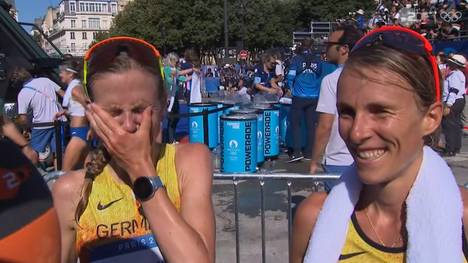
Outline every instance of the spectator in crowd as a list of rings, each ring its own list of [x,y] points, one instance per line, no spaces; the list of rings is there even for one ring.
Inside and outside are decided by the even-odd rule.
[[[293,142],[293,151],[288,162],[297,162],[305,157],[310,159],[315,135],[315,128],[317,120],[316,108],[320,90],[320,84],[324,76],[332,72],[334,69],[322,63],[312,51],[312,39],[304,39],[301,45],[301,53],[294,57],[289,69],[288,76],[288,86],[292,91],[291,122],[291,126]],[[307,145],[302,153],[302,145],[301,126],[301,122],[304,117],[307,131]]]
[[[390,11],[385,6],[384,1],[378,1],[378,6],[375,12],[372,16],[368,25],[369,29],[380,27],[383,25],[401,25],[412,29],[429,39],[444,40],[458,38],[459,32],[465,28],[463,17],[466,12],[467,5],[463,2],[449,1],[405,1],[401,3],[398,1],[393,1]]]
[[[282,56],[280,50],[272,50],[271,52],[276,60],[275,73],[275,77],[272,83],[270,84],[274,87],[278,88],[282,90],[284,86],[284,84],[283,82],[285,78],[284,70],[285,68],[284,64],[282,60]]]
[[[196,54],[195,50],[191,49],[187,49],[184,53],[184,57],[180,59],[180,70],[185,72],[187,69],[186,74],[182,75],[179,76],[180,85],[182,88],[184,97],[187,103],[190,103],[190,93],[191,83],[194,65],[194,61],[198,60]],[[191,69],[192,71],[189,70]]]
[[[29,123],[28,113],[32,111],[31,130],[31,147],[38,153],[44,152],[48,144],[54,153],[56,149],[54,122],[56,114],[61,111],[61,106],[58,102],[56,93],[63,97],[64,93],[61,87],[48,78],[43,77],[35,78],[24,68],[19,67],[14,70],[10,78],[13,82],[21,83],[22,87],[18,95],[18,106],[19,122],[22,127],[27,128]]]
[[[215,262],[215,224],[211,198],[212,168],[209,150],[202,144],[160,144],[160,124],[166,107],[167,99],[161,69],[159,53],[156,48],[143,40],[126,37],[118,37],[102,41],[89,50],[85,57],[89,72],[83,79],[92,101],[87,108],[87,115],[93,129],[103,144],[92,153],[85,170],[71,172],[59,178],[54,185],[53,193],[62,233],[62,262],[76,262],[78,257],[82,263],[98,260],[112,262]]]
[[[83,168],[84,160],[86,158],[87,150],[87,145],[89,129],[89,124],[85,115],[85,108],[87,99],[80,81],[80,64],[76,61],[72,60],[68,60],[60,66],[60,77],[62,82],[67,85],[67,87],[62,104],[65,110],[58,113],[56,116],[59,117],[63,115],[68,115],[70,126],[70,140],[65,150],[62,169],[64,171],[69,171]]]
[[[225,64],[223,68],[221,69],[220,74],[220,82],[221,84],[227,92],[233,92],[238,90],[239,86],[240,76],[236,70],[233,66],[229,64]]]
[[[327,44],[327,56],[330,62],[338,65],[338,68],[332,73],[324,77],[321,84],[320,95],[317,107],[317,112],[319,112],[319,118],[316,130],[314,143],[310,167],[310,172],[313,174],[317,173],[320,163],[320,159],[323,154],[323,168],[326,173],[335,174],[340,174],[353,163],[353,159],[339,134],[338,127],[338,111],[336,107],[338,81],[345,63],[348,58],[349,53],[361,36],[360,30],[353,26],[350,25],[342,27],[338,27],[329,37]]]
[[[211,68],[208,68],[206,73],[205,76],[206,78],[210,78],[214,77],[214,76],[213,72]]]
[[[191,69],[179,70],[177,66],[179,59],[178,55],[172,52],[167,55],[164,61],[164,66],[163,70],[166,90],[169,99],[168,104],[168,113],[177,114],[179,113],[179,89],[178,80],[180,77],[190,73],[194,70]],[[172,143],[176,141],[176,130],[179,119],[173,116],[168,119],[168,124],[166,138],[169,143]]]
[[[354,262],[431,262],[435,260],[446,262],[462,262],[466,260],[463,250],[468,230],[468,191],[459,188],[453,174],[445,161],[430,148],[424,145],[425,138],[431,135],[441,123],[443,109],[440,100],[440,77],[431,53],[430,43],[416,32],[403,28],[383,28],[371,32],[357,43],[348,59],[338,82],[337,101],[339,116],[339,131],[355,162],[341,177],[341,182],[329,192],[313,193],[299,206],[294,219],[292,263],[331,262],[345,261]],[[414,41],[420,41],[415,51]]]
[[[282,90],[276,85],[273,86],[272,83],[276,83],[279,81],[276,79],[275,72],[276,66],[277,64],[276,59],[271,52],[266,52],[262,57],[262,65],[255,68],[255,74],[254,85],[258,92],[265,94],[270,94],[275,95],[279,97],[282,96]]]
[[[442,124],[444,136],[446,140],[445,155],[450,156],[454,156],[460,152],[462,144],[463,128],[463,122],[462,117],[465,104],[465,92],[466,80],[463,71],[465,67],[466,59],[462,55],[456,54],[447,59],[447,64],[450,72],[447,75],[444,88],[445,90],[443,100],[445,104],[444,111],[444,116]]]
[[[364,15],[365,13],[363,9],[358,9],[360,10],[356,11],[356,18],[357,24],[359,29],[363,31],[364,29],[365,31],[367,27],[366,22]]]

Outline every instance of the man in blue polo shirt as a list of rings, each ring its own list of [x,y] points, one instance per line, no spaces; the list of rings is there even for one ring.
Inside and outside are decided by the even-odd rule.
[[[279,96],[282,96],[282,92],[281,88],[277,84],[278,80],[275,77],[275,69],[277,63],[275,57],[270,53],[268,52],[263,55],[262,60],[262,66],[255,68],[255,74],[254,85],[257,91],[258,91],[262,94],[270,94]]]
[[[292,91],[293,96],[291,110],[290,114],[291,118],[291,125],[293,145],[293,152],[290,158],[289,162],[294,162],[306,158],[310,159],[315,135],[315,128],[317,120],[316,108],[320,91],[320,87],[323,77],[332,72],[336,67],[327,63],[323,63],[317,55],[312,52],[312,39],[304,39],[301,45],[301,51],[298,55],[294,57],[291,63],[288,74],[288,86]],[[302,154],[302,139],[301,122],[304,116],[307,130],[307,144]]]

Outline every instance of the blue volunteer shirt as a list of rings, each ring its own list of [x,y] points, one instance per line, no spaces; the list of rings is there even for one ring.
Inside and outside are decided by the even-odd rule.
[[[259,66],[255,67],[254,76],[254,85],[259,84],[269,88],[271,87],[270,80],[274,77],[274,73],[273,71],[267,72],[264,71],[263,66],[262,64],[261,66]]]
[[[294,97],[313,98],[318,98],[320,91],[320,87],[323,77],[331,73],[336,69],[335,65],[321,61],[318,57],[315,57],[310,51],[306,51],[301,54],[293,57],[289,70],[287,78],[289,88],[292,89],[292,94]]]

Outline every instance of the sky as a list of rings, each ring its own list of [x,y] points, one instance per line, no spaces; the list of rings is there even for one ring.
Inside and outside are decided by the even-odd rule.
[[[34,22],[34,18],[39,18],[44,16],[46,12],[48,6],[56,6],[61,0],[16,0],[16,7],[19,13],[19,22]]]

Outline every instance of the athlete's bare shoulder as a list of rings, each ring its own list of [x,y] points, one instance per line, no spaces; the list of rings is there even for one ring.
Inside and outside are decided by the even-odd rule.
[[[84,181],[85,174],[85,170],[77,170],[75,171],[71,171],[62,176],[53,184],[52,191],[55,203],[66,203],[75,207],[81,195],[81,192]]]
[[[205,145],[201,144],[177,144],[176,147],[175,159],[176,167],[177,172],[181,186],[189,184],[192,180],[207,181],[211,186],[212,174],[213,171],[212,166],[211,153]]]

